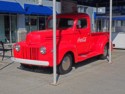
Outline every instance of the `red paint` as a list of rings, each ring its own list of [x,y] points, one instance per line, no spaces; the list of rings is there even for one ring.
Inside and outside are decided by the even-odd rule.
[[[73,54],[75,62],[76,63],[92,57],[103,54],[103,50],[105,45],[109,42],[109,33],[107,32],[103,32],[91,33],[90,21],[90,17],[86,14],[59,14],[61,15],[57,15],[57,19],[61,18],[65,18],[72,19],[73,21],[73,26],[68,28],[58,28],[58,25],[57,27],[57,31],[56,35],[57,39],[57,64],[61,64],[60,63],[65,54],[69,53],[69,52]],[[36,31],[34,31],[30,33],[26,36],[26,40],[22,42],[16,43],[17,44],[21,45],[19,46],[21,47],[19,52],[16,51],[15,48],[13,49],[15,58],[20,58],[25,59],[36,60],[49,61],[49,67],[52,67],[53,65],[53,55],[52,51],[53,49],[52,34],[52,29],[47,27],[46,25],[46,30]],[[83,28],[77,28],[78,19],[82,19],[82,18],[87,20],[87,27]],[[42,46],[46,47],[46,54],[44,54],[44,55],[40,53],[40,47],[42,47]],[[68,23],[72,25],[72,21]],[[51,18],[53,17],[49,17],[49,21]],[[59,24],[60,23],[56,24],[59,25]]]

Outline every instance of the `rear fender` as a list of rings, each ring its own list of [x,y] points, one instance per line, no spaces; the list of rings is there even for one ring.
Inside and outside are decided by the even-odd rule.
[[[96,51],[97,51],[101,54],[103,54],[105,45],[106,45],[110,42],[109,41],[107,37],[100,37],[98,41],[97,42],[96,47]]]

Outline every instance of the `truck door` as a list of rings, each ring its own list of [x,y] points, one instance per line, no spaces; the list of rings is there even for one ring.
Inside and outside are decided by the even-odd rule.
[[[83,19],[79,19],[76,24],[76,42],[77,50],[79,57],[81,55],[85,55],[89,52],[90,48],[90,24],[86,23],[88,22],[86,18],[81,18]]]

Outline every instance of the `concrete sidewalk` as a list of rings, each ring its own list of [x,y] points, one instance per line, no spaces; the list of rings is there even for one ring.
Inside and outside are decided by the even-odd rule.
[[[0,94],[125,94],[125,50],[114,50],[113,53],[113,59],[112,64],[110,64],[105,60],[97,60],[94,58],[88,60],[79,64],[76,64],[72,71],[68,74],[59,76],[58,85],[56,86],[51,85],[53,77],[53,75],[50,71],[41,69],[37,70],[23,70],[20,68],[20,64],[11,62],[10,59],[11,58],[5,58],[4,61],[0,62]]]

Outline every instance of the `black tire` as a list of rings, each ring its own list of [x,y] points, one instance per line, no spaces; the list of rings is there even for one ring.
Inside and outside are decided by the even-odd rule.
[[[28,68],[28,65],[24,64],[21,63],[20,66],[20,68],[24,69]]]
[[[72,55],[68,54],[66,54],[62,60],[60,65],[58,67],[58,72],[57,70],[58,74],[64,74],[69,73],[72,69],[73,59]]]
[[[101,56],[100,54],[100,59],[107,59],[108,55],[108,46],[107,44],[104,48],[103,54]]]

